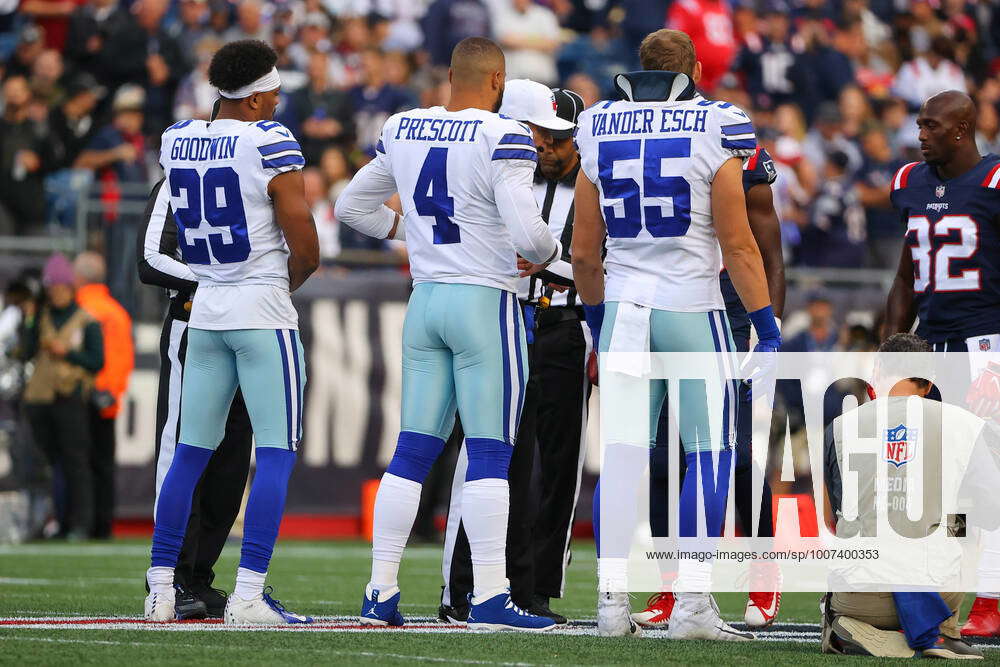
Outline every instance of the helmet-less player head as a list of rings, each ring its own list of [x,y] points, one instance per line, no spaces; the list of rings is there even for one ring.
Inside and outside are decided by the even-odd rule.
[[[943,92],[928,98],[921,107],[917,119],[917,124],[919,129],[918,138],[922,155],[927,163],[934,166],[947,165],[959,154],[975,148],[976,108],[971,98],[964,93],[952,90]]]
[[[217,51],[210,62],[208,74],[210,84],[218,89],[220,94],[219,117],[251,122],[272,119],[279,102],[280,80],[276,69],[277,55],[271,47],[259,40],[241,40],[226,44]]]
[[[453,50],[449,73],[449,79],[452,89],[452,103],[458,98],[467,101],[472,99],[475,103],[467,105],[495,112],[499,109],[503,97],[506,74],[504,54],[498,45],[489,39],[477,37],[463,39]]]
[[[702,74],[702,65],[697,59],[694,45],[689,36],[682,31],[669,29],[660,29],[646,36],[641,43],[639,51],[640,63],[643,70],[650,71],[667,71],[678,72],[686,75],[696,84],[700,81]]]

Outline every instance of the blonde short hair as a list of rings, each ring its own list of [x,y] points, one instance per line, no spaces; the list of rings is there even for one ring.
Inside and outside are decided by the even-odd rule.
[[[696,60],[695,48],[689,36],[682,31],[669,29],[662,29],[646,35],[641,44],[639,50],[640,62],[643,69],[649,71],[661,70],[677,72],[692,76]]]

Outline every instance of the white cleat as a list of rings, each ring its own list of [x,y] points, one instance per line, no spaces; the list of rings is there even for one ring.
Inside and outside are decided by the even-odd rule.
[[[173,621],[176,617],[175,608],[175,589],[172,587],[167,590],[159,592],[151,592],[146,596],[144,604],[144,619],[148,621],[159,622]]]
[[[668,639],[688,640],[749,641],[755,639],[753,633],[740,631],[730,626],[721,619],[715,600],[709,593],[681,593],[676,595],[676,602],[671,616],[667,634]]]
[[[314,622],[311,617],[296,614],[285,610],[281,603],[270,596],[270,587],[268,587],[261,596],[250,600],[246,600],[239,598],[234,594],[229,595],[224,612],[224,622],[228,625],[242,625],[269,626],[295,624],[309,624]]]
[[[598,635],[608,637],[619,637],[623,636],[636,637],[640,636],[642,632],[640,627],[631,619],[628,593],[619,593],[601,592],[598,597],[597,618]]]

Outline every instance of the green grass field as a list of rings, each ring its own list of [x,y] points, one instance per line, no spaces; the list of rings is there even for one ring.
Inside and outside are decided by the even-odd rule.
[[[176,631],[129,629],[27,629],[0,626],[0,664],[164,663],[205,664],[289,663],[296,664],[397,664],[430,663],[485,665],[575,664],[590,665],[661,663],[720,665],[748,661],[777,665],[827,664],[838,657],[821,655],[813,633],[784,632],[789,641],[766,641],[768,632],[760,633],[761,641],[738,644],[699,642],[672,642],[661,638],[609,639],[586,634],[531,636],[520,634],[475,635],[468,633],[385,631],[338,632],[206,631]],[[32,544],[0,548],[0,618],[69,616],[112,617],[142,615],[143,574],[148,562],[148,541],[121,541],[97,544]],[[369,570],[369,546],[357,542],[287,542],[279,543],[269,577],[277,595],[291,610],[325,617],[356,615]],[[409,547],[401,571],[404,616],[421,617],[436,616],[441,577],[439,547]],[[591,544],[583,543],[575,550],[565,599],[552,605],[572,619],[594,619],[596,562]],[[818,623],[818,593],[785,595],[780,622]],[[219,563],[217,586],[231,589],[239,546],[229,545]],[[726,619],[741,619],[745,597],[737,593],[716,595]],[[1000,651],[990,650],[987,660],[1000,660]],[[876,663],[852,657],[851,664]],[[632,602],[636,610],[645,599]]]

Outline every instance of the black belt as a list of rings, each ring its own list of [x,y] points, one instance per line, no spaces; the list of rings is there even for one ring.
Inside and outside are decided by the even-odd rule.
[[[179,293],[170,299],[168,311],[170,316],[174,319],[180,320],[185,322],[189,321],[190,311],[184,306],[192,300],[193,295],[188,293]]]
[[[575,306],[570,306],[552,306],[548,308],[537,310],[536,314],[537,328],[542,328],[556,325],[568,321],[579,321],[583,319],[582,310]]]

